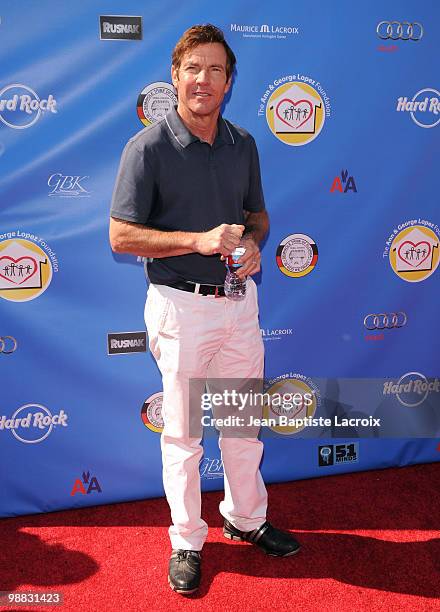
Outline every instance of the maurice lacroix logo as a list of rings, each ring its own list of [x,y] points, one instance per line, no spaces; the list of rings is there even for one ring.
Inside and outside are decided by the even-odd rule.
[[[67,421],[68,417],[67,413],[62,409],[58,412],[54,414],[45,406],[38,404],[27,404],[17,409],[11,417],[4,416],[0,416],[0,432],[9,430],[15,438],[21,442],[29,444],[34,444],[44,441],[56,427],[68,427]]]
[[[142,16],[122,16],[108,15],[106,16],[100,16],[100,36],[101,40],[142,40]]]
[[[23,129],[31,127],[39,120],[43,113],[50,114],[55,114],[58,112],[57,107],[57,102],[53,95],[49,94],[46,98],[40,98],[38,94],[28,86],[21,84],[11,84],[4,87],[0,90],[0,120],[9,127],[16,129]]]
[[[140,332],[130,332],[108,333],[108,354],[111,355],[115,354],[134,353],[146,352],[146,332],[138,331]]]
[[[263,341],[278,340],[285,338],[285,337],[293,334],[293,328],[281,328],[277,329],[273,328],[260,328],[260,331]]]
[[[89,176],[71,175],[64,175],[60,173],[57,173],[50,176],[47,183],[51,190],[48,195],[51,196],[56,196],[66,198],[90,197],[90,193],[84,185]]]
[[[241,33],[244,38],[285,39],[293,35],[299,35],[299,27],[289,25],[269,24],[254,25],[252,24],[244,24],[230,23],[230,32]]]

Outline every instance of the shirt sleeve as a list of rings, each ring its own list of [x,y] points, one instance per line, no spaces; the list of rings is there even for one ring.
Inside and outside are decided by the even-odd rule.
[[[129,141],[125,147],[122,155],[114,188],[110,213],[112,217],[141,224],[146,224],[152,210],[156,194],[156,186],[151,167],[144,152],[139,150],[134,142]]]
[[[250,160],[249,187],[247,195],[244,201],[243,208],[248,211],[253,212],[259,212],[265,210],[265,204],[261,180],[259,157],[254,137],[250,136]]]

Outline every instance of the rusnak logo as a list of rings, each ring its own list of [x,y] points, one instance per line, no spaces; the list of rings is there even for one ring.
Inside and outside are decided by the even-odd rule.
[[[32,444],[41,442],[47,438],[55,427],[68,427],[67,421],[68,417],[65,411],[61,409],[58,413],[52,414],[48,408],[39,404],[27,404],[17,409],[11,417],[4,416],[0,416],[0,431],[9,430],[16,439],[24,443]]]
[[[82,473],[82,479],[76,479],[71,490],[70,495],[74,497],[77,493],[84,495],[92,493],[94,491],[99,493],[103,493],[101,487],[96,477],[97,476],[90,476],[90,472],[88,471]]]
[[[108,354],[111,355],[115,354],[134,353],[146,352],[146,332],[123,332],[119,333],[108,333]]]
[[[142,40],[142,16],[120,16],[110,15],[108,16],[100,16],[100,40]]]
[[[49,94],[47,98],[40,98],[38,94],[28,86],[21,84],[12,84],[4,87],[0,90],[0,120],[9,127],[16,129],[23,129],[28,128],[36,123],[43,113],[52,114],[57,114],[57,102],[53,95]]]

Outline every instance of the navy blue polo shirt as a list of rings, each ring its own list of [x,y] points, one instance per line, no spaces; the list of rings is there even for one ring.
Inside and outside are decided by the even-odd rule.
[[[243,129],[219,117],[217,134],[213,145],[203,142],[189,131],[174,107],[164,119],[146,128],[129,140],[123,152],[113,194],[111,213],[112,217],[164,231],[206,232],[222,224],[244,224],[244,211],[257,212],[265,209],[257,149],[253,137]],[[223,284],[226,271],[224,263],[220,259],[220,255],[206,256],[196,253],[171,257],[155,258],[147,264],[147,273],[152,283],[165,284],[187,280],[199,283]]]

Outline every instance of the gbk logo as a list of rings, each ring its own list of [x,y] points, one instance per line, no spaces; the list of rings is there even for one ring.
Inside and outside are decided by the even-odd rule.
[[[95,476],[90,477],[90,472],[88,471],[82,473],[82,479],[76,479],[70,494],[72,497],[79,493],[84,495],[92,493],[94,491],[101,494],[102,490],[100,484]]]
[[[200,475],[202,478],[209,479],[224,478],[224,470],[223,461],[220,459],[211,459],[206,457],[201,460],[199,468],[200,470]]]
[[[48,180],[48,186],[52,189],[48,195],[53,196],[73,198],[84,197],[90,197],[90,193],[83,184],[85,180],[91,178],[88,176],[77,176],[63,175],[59,173],[50,176]]]
[[[330,466],[336,464],[353,462],[358,461],[359,450],[358,449],[358,443],[350,443],[352,444],[324,445],[318,447],[318,463],[320,467]]]
[[[342,170],[341,177],[337,176],[334,179],[331,187],[330,192],[333,193],[337,191],[341,193],[346,193],[351,190],[353,193],[357,193],[357,189],[354,178],[353,176],[348,176],[348,170]]]

